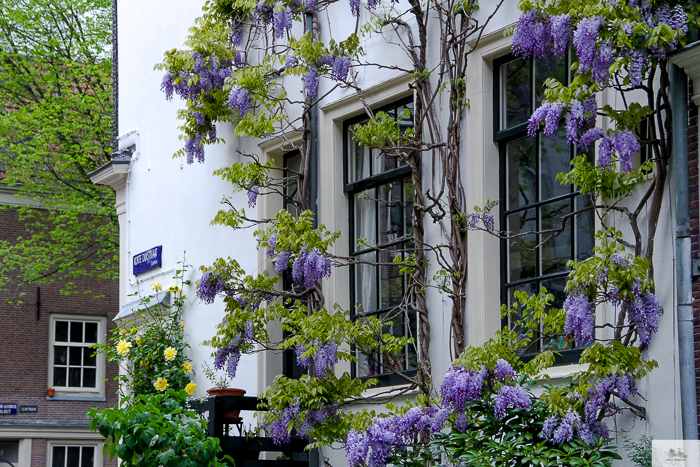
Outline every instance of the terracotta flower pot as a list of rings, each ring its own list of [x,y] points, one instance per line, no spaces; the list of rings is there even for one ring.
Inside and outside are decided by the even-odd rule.
[[[211,396],[244,396],[246,392],[245,390],[234,388],[211,388],[206,391]],[[236,409],[233,410],[229,410],[224,413],[224,419],[238,419],[240,415],[240,410]]]
[[[55,389],[53,388],[48,388],[48,395],[49,397],[53,397],[55,394]]]

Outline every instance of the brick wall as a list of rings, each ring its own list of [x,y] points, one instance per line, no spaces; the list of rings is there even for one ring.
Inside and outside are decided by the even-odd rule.
[[[0,424],[28,422],[72,422],[87,421],[86,412],[89,408],[100,408],[113,407],[117,402],[117,385],[114,379],[118,372],[116,365],[108,364],[106,369],[105,402],[47,400],[48,379],[49,323],[51,314],[56,313],[107,317],[108,330],[114,328],[113,318],[118,311],[118,282],[88,278],[84,278],[75,281],[78,290],[90,290],[105,297],[96,299],[91,295],[78,294],[60,295],[61,283],[25,287],[22,299],[25,303],[19,306],[9,305],[7,301],[8,296],[0,294],[0,372],[3,376],[0,386],[0,402],[38,407],[38,413],[19,413],[15,415],[0,415]],[[0,240],[13,241],[24,232],[14,209],[0,210]],[[46,440],[35,438],[32,442],[32,467],[46,467]],[[37,319],[37,286],[41,291],[41,308],[39,320]],[[116,462],[110,462],[105,459],[105,466],[116,466]]]

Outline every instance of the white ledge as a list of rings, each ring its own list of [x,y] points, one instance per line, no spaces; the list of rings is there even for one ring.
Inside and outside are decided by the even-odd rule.
[[[669,58],[672,62],[684,70],[688,77],[693,80],[693,91],[694,93],[691,97],[694,103],[700,106],[700,41],[689,44],[688,46],[687,46],[670,55]]]

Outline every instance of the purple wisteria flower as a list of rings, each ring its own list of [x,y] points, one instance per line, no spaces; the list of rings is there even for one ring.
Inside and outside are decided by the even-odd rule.
[[[275,272],[279,275],[283,273],[287,269],[289,261],[291,254],[290,250],[286,250],[279,253],[277,258],[275,262]]]
[[[292,11],[280,1],[276,3],[273,14],[273,25],[275,37],[278,39],[283,39],[285,31],[291,29],[293,18]]]
[[[505,416],[506,410],[508,407],[517,408],[528,408],[532,406],[532,401],[527,391],[521,386],[516,384],[515,386],[504,385],[495,399],[494,408],[494,414],[496,418],[501,419]]]
[[[612,155],[617,152],[624,173],[630,173],[633,169],[633,156],[640,153],[640,145],[636,136],[630,130],[621,130],[616,133],[605,135],[599,146],[598,157],[598,163],[601,171],[610,170],[612,161]]]
[[[248,203],[249,208],[251,208],[255,207],[259,193],[259,190],[257,186],[253,185],[253,184],[252,180],[249,184],[247,189]]]
[[[217,132],[216,125],[214,124],[212,124],[212,126],[208,134],[209,142],[211,143],[215,143],[217,138]]]
[[[319,80],[319,76],[318,71],[316,67],[312,65],[309,68],[303,79],[306,92],[306,96],[310,99],[315,99],[318,90]]]
[[[483,369],[477,372],[473,369],[467,370],[460,366],[453,366],[446,374],[441,385],[440,391],[443,401],[450,404],[455,410],[460,411],[464,409],[467,401],[478,399],[481,395],[482,389],[487,372]]]
[[[358,467],[363,463],[367,457],[369,446],[369,441],[368,437],[355,431],[354,429],[351,429],[347,437],[345,450],[349,465],[349,467]]]
[[[544,121],[545,124],[543,132],[546,136],[553,136],[556,134],[561,116],[565,107],[564,104],[558,103],[544,103],[534,111],[529,120],[528,125],[528,136],[535,136],[539,128]]]
[[[299,282],[304,281],[304,285],[307,289],[311,288],[320,281],[322,277],[329,277],[331,273],[331,261],[327,258],[316,248],[309,252],[304,247],[295,260],[292,267],[292,277],[294,282]]]
[[[254,333],[253,326],[251,321],[247,321],[244,325],[244,331],[245,337],[248,341],[252,341],[254,338]]]
[[[309,349],[298,343],[295,349],[297,359],[297,363],[304,368],[308,368],[313,361],[314,367],[314,372],[316,377],[321,378],[325,377],[332,366],[336,364],[338,360],[337,349],[337,343],[332,341],[323,344],[317,339],[314,344],[317,349],[313,356],[308,356],[304,357],[303,354]]]
[[[356,17],[359,16],[360,10],[360,0],[349,0],[349,2],[351,10],[352,15]]]
[[[649,61],[649,54],[647,50],[643,49],[638,49],[633,51],[631,58],[631,63],[629,67],[629,72],[630,84],[633,86],[637,86],[641,85],[643,77],[643,73],[644,69]]]
[[[170,72],[166,72],[166,73],[163,77],[161,85],[161,89],[165,94],[168,101],[172,100],[173,95],[174,91],[173,83],[174,79]]]
[[[515,377],[515,372],[512,367],[510,363],[503,359],[499,359],[496,364],[494,368],[494,375],[502,382],[506,382],[507,378],[514,379]]]
[[[580,20],[574,33],[573,41],[579,61],[578,73],[584,73],[590,70],[596,57],[597,45],[598,31],[603,21],[603,17],[595,16],[597,17],[584,18]]]
[[[298,60],[297,56],[293,55],[290,55],[285,59],[284,66],[285,69],[293,68],[297,66],[298,66]]]
[[[202,146],[202,134],[195,134],[195,136],[191,137],[186,140],[185,148],[187,155],[186,160],[188,164],[192,164],[195,158],[201,163],[204,161],[204,150]]]
[[[351,64],[350,59],[340,56],[336,56],[333,60],[330,73],[331,78],[337,81],[345,81],[349,72]]]
[[[277,446],[290,442],[291,438],[291,431],[289,428],[293,423],[295,418],[299,413],[300,405],[298,401],[284,409],[281,413],[276,413],[276,417],[274,421],[268,425],[265,426],[273,439],[274,444],[279,445]]]
[[[572,36],[571,19],[567,14],[562,14],[551,17],[551,33],[554,45],[554,54],[560,58],[564,57],[569,47]]]
[[[584,345],[593,339],[594,324],[595,318],[592,311],[593,305],[585,295],[572,295],[568,296],[563,305],[567,313],[565,323],[565,332],[570,335],[574,334],[576,345],[579,346]]]
[[[241,43],[242,43],[243,31],[241,23],[234,21],[232,24],[232,31],[231,40],[233,47],[240,47]]]
[[[624,400],[635,395],[637,391],[634,378],[630,375],[624,375],[610,374],[597,380],[588,394],[584,403],[584,411],[585,421],[590,424],[595,423],[598,419],[601,412],[607,415],[613,415],[619,411],[612,400],[607,396],[611,393]]]
[[[271,258],[274,254],[277,240],[277,234],[273,234],[268,238],[267,242],[267,246],[266,255]]]
[[[241,354],[241,344],[243,343],[243,339],[239,336],[231,340],[228,346],[217,349],[214,355],[214,365],[215,369],[220,370],[226,368],[227,375],[232,378],[236,376],[237,368]]]
[[[549,54],[552,42],[552,32],[549,18],[545,19],[541,17],[539,10],[534,8],[521,15],[515,27],[513,38],[513,42],[512,49],[515,55],[541,58]]]
[[[547,418],[543,424],[543,427],[540,436],[546,439],[551,439],[554,429],[558,426],[559,420],[559,416],[553,415]]]
[[[450,413],[450,410],[446,408],[442,408],[435,413],[431,422],[430,429],[433,433],[440,431],[443,427],[446,422],[448,417]]]
[[[226,288],[226,284],[220,275],[209,272],[205,272],[200,279],[196,294],[198,298],[209,304],[213,303],[217,295],[224,292]]]
[[[313,356],[309,355],[310,356],[302,356],[308,350],[301,344],[297,344],[295,348],[297,363],[301,366],[305,368],[309,367],[313,361]]]
[[[569,410],[564,417],[556,430],[553,432],[552,439],[555,443],[570,442],[574,435],[575,428],[581,424],[581,420],[580,416],[577,412]]]
[[[248,112],[251,100],[250,94],[248,90],[239,85],[235,85],[231,90],[227,102],[227,106],[233,111],[237,110],[241,117],[245,116]]]
[[[658,331],[658,321],[663,311],[657,298],[653,293],[642,293],[632,304],[628,311],[628,319],[631,324],[634,324],[636,331],[642,344],[649,344],[652,334]]]
[[[604,131],[600,128],[596,127],[588,130],[584,133],[580,139],[578,144],[579,148],[585,149],[587,148],[596,141],[604,136]]]
[[[613,264],[626,268],[630,266],[630,261],[619,254],[615,253],[616,254],[611,255],[610,259]]]

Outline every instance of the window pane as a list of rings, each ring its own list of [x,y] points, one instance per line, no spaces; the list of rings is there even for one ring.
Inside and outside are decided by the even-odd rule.
[[[403,310],[398,310],[383,314],[382,319],[386,324],[383,328],[383,333],[396,337],[403,337],[406,335],[405,322],[405,315]],[[386,352],[382,356],[384,367],[381,371],[384,373],[389,373],[395,371],[402,371],[406,369],[405,365],[407,358],[405,350],[396,354],[390,354]]]
[[[376,233],[376,210],[377,206],[375,189],[370,189],[365,192],[354,195],[354,209],[355,213],[354,218],[355,240],[354,249],[361,249],[368,247],[376,246],[377,242]],[[363,239],[363,245],[359,246],[356,240]]]
[[[94,461],[94,447],[90,447],[84,446],[82,449],[82,454],[81,467],[93,467]]]
[[[55,341],[64,342],[68,341],[68,321],[56,321],[55,324],[56,333],[55,334]]]
[[[96,381],[96,369],[92,368],[85,368],[83,371],[83,387],[90,388],[94,388]]]
[[[380,308],[396,307],[401,303],[403,296],[403,277],[400,273],[401,266],[396,264],[384,265],[379,267],[380,275]],[[398,250],[402,246],[396,246],[386,250],[379,251],[380,263],[391,263],[396,258],[402,258],[402,253]]]
[[[80,447],[74,446],[68,446],[67,449],[67,462],[66,467],[80,467],[79,463],[80,461]]]
[[[66,381],[67,369],[60,367],[54,367],[54,378],[53,385],[57,387],[66,387]]]
[[[513,209],[531,204],[537,202],[536,193],[537,174],[536,157],[536,138],[528,137],[508,143],[506,147],[508,209]]]
[[[581,261],[593,255],[593,248],[595,244],[594,238],[595,236],[595,225],[594,210],[592,209],[576,215],[576,256],[574,259],[577,261]],[[580,210],[587,206],[591,206],[591,201],[588,195],[576,196],[576,211]]]
[[[83,352],[83,366],[96,366],[96,356],[93,349],[85,348]]]
[[[535,84],[536,106],[539,107],[545,98],[544,93],[544,83],[548,78],[553,78],[565,85],[567,84],[566,78],[567,74],[566,63],[564,59],[560,59],[553,55],[547,55],[549,56],[535,60]]]
[[[379,236],[379,244],[382,245],[395,241],[402,235],[403,227],[402,213],[403,209],[401,197],[401,183],[393,182],[379,187],[380,200],[379,205]]]
[[[298,200],[298,190],[296,174],[294,172],[300,172],[301,157],[300,153],[286,158],[286,168],[295,171],[293,172],[286,170],[284,176],[286,177],[284,191],[286,198],[284,208],[296,217],[297,213],[296,204]]]
[[[68,348],[64,346],[55,346],[54,349],[54,364],[61,365],[66,365],[67,363],[67,350]]]
[[[566,277],[556,279],[543,281],[541,285],[546,288],[548,292],[554,295],[554,300],[550,305],[549,309],[556,308],[561,308],[566,297],[565,286],[567,281]],[[565,336],[545,336],[543,339],[543,346],[542,350],[552,350],[556,351],[569,349],[573,348],[573,341],[571,341]]]
[[[19,441],[0,441],[0,456],[4,461],[8,461],[17,464],[19,460]]]
[[[571,222],[569,220],[563,232],[556,236],[550,233],[541,235],[541,255],[542,259],[541,274],[545,275],[558,272],[567,271],[566,263],[572,256]],[[571,212],[570,203],[570,199],[563,201],[546,205],[541,208],[542,230],[559,229],[562,225],[562,216]]]
[[[501,130],[513,127],[517,125],[525,122],[529,119],[531,112],[531,100],[532,96],[530,74],[530,64],[529,60],[520,58],[509,62],[501,66],[501,76],[504,84],[501,93]]]
[[[405,311],[408,318],[408,327],[409,337],[413,338],[415,342],[412,344],[407,344],[408,350],[407,348],[408,363],[407,368],[412,369],[417,368],[417,361],[416,342],[418,342],[417,325],[417,318],[415,310],[411,308]]]
[[[348,174],[349,182],[354,182],[366,178],[370,176],[371,150],[354,140],[354,133],[350,127],[348,130]]]
[[[72,366],[79,366],[81,365],[82,357],[82,353],[83,349],[80,347],[70,347],[69,350],[69,364]]]
[[[412,182],[411,178],[405,178],[403,182],[404,210],[404,222],[405,226],[404,233],[405,235],[412,236],[413,232],[413,228],[412,219],[414,206],[415,192]]]
[[[79,322],[71,321],[70,324],[70,342],[76,342],[83,343],[83,323]]]
[[[85,343],[97,343],[98,323],[85,323]]]
[[[515,281],[523,279],[535,277],[536,273],[536,244],[537,236],[534,234],[528,234],[523,236],[516,236],[508,241],[509,281]],[[537,231],[537,226],[534,208],[508,215],[508,229],[511,235],[515,235],[522,232]]]
[[[356,313],[366,313],[377,310],[377,279],[376,277],[377,267],[371,264],[357,264],[354,266],[355,272],[355,298],[360,307],[356,309]],[[372,252],[366,254],[360,255],[356,257],[357,259],[372,262],[376,262],[376,253]]]
[[[540,200],[546,200],[570,193],[571,189],[571,185],[567,184],[562,184],[557,179],[558,173],[565,173],[570,170],[571,152],[571,145],[567,143],[564,131],[557,136],[551,138],[549,137],[541,136],[540,170],[541,170],[540,181]]]
[[[374,376],[380,374],[380,367],[378,354],[366,355],[358,352],[357,377]]]
[[[61,446],[54,446],[53,448],[52,463],[52,467],[64,467],[65,463],[65,447]]]
[[[69,387],[80,387],[81,385],[81,369],[79,368],[69,368]]]

